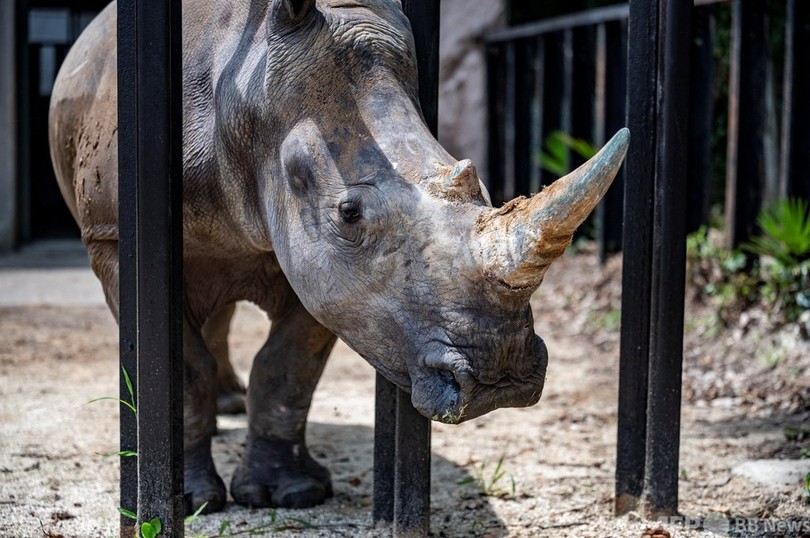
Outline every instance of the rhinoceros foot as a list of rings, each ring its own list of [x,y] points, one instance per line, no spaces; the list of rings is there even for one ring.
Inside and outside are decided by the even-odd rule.
[[[204,504],[207,503],[201,513],[211,513],[220,511],[224,508],[227,494],[224,483],[217,473],[211,456],[210,441],[201,444],[194,448],[186,450],[184,454],[184,501],[186,514],[192,514]]]
[[[311,457],[303,441],[291,441],[279,439],[250,438],[241,461],[234,474],[231,484],[231,494],[237,503],[249,507],[305,508],[320,504],[333,495],[330,472]]]

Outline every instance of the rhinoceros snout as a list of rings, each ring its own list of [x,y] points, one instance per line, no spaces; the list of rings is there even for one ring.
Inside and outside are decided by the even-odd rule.
[[[542,339],[536,336],[529,357],[519,357],[532,365],[530,369],[518,375],[511,373],[496,373],[476,378],[473,374],[468,361],[456,352],[445,353],[439,359],[425,360],[425,370],[412,377],[411,395],[413,405],[423,415],[437,421],[455,424],[463,422],[503,407],[528,407],[538,402],[543,389],[548,358],[546,347]]]

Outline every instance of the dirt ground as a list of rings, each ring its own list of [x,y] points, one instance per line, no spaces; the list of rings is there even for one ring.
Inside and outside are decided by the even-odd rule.
[[[750,316],[731,327],[718,327],[710,305],[690,305],[687,316],[680,472],[680,509],[693,523],[645,520],[638,512],[616,519],[612,516],[615,463],[620,291],[620,259],[600,267],[593,252],[587,250],[554,264],[534,300],[536,329],[548,345],[550,358],[545,394],[534,408],[500,410],[460,426],[433,425],[432,536],[556,536],[641,537],[646,529],[662,526],[673,536],[810,536],[810,506],[800,480],[780,487],[761,486],[731,472],[742,462],[766,458],[799,460],[809,441],[802,440],[810,413],[810,340],[798,325],[771,332],[764,329],[766,320]],[[93,398],[115,394],[118,385],[117,329],[105,305],[88,300],[88,304],[44,304],[0,306],[0,537],[117,537],[118,458],[99,454],[117,451],[117,406],[110,402],[84,403]],[[248,510],[230,503],[224,513],[201,517],[187,528],[187,536],[245,536],[265,533],[294,536],[387,536],[387,531],[371,527],[374,370],[341,343],[332,355],[315,395],[307,435],[312,453],[332,470],[335,496],[321,507],[304,510]],[[231,340],[238,372],[246,378],[250,360],[266,335],[269,323],[261,312],[248,304],[240,305]],[[214,447],[219,470],[227,484],[242,447],[246,424],[244,416],[220,417]],[[498,463],[503,474],[492,483]],[[0,283],[11,273],[0,268]]]

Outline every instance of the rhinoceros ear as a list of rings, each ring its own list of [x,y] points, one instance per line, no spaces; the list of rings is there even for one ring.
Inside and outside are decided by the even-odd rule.
[[[290,23],[297,23],[307,18],[315,9],[316,0],[273,0],[271,8],[271,25]]]

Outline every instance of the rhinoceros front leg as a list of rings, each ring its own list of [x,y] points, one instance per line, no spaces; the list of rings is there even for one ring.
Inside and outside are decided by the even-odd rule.
[[[299,303],[282,318],[273,321],[269,338],[255,359],[248,385],[248,402],[249,430],[245,452],[232,480],[231,493],[237,503],[252,507],[269,507],[303,508],[319,504],[332,495],[330,472],[311,457],[305,444],[305,426],[314,390],[336,337],[314,319]]]
[[[216,429],[217,393],[217,364],[215,358],[208,349],[199,328],[184,320],[184,488],[185,506],[187,513],[191,513],[207,502],[204,512],[216,512],[224,507],[226,499],[226,490],[223,482],[216,472],[211,453],[211,439]]]
[[[231,364],[227,339],[231,321],[235,310],[235,304],[230,304],[215,313],[206,320],[202,327],[201,332],[207,347],[216,359],[217,367],[217,409],[219,414],[239,414],[245,412],[245,388],[235,373]]]

